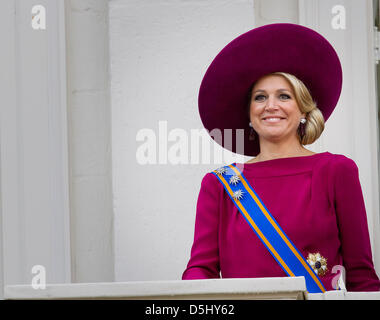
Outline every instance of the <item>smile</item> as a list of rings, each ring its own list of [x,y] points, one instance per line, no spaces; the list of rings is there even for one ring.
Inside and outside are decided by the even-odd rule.
[[[268,118],[261,119],[265,122],[270,123],[277,123],[281,121],[281,120],[285,120],[284,118],[280,118],[276,117],[272,118],[268,117]]]

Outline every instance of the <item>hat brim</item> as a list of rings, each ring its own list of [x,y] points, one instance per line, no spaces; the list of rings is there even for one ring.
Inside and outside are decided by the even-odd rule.
[[[215,139],[215,136],[211,135],[214,140],[225,148],[233,152],[250,156],[256,156],[259,152],[259,144],[257,140],[249,141],[249,118],[247,112],[247,106],[249,102],[249,91],[253,84],[264,75],[274,72],[285,72],[294,75],[306,85],[318,107],[327,121],[338,101],[342,86],[342,70],[338,55],[330,43],[322,36],[313,30],[300,25],[285,23],[277,23],[256,28],[243,34],[229,43],[214,59],[207,70],[201,84],[198,99],[199,111],[202,123],[209,133],[214,129],[221,130],[222,139]],[[241,145],[237,148],[236,129],[244,129],[244,150],[241,150]],[[227,138],[224,134],[224,129],[230,129],[231,136]]]

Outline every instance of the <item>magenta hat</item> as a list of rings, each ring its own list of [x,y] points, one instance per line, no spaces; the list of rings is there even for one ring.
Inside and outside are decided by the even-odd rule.
[[[198,100],[200,116],[204,126],[209,132],[216,128],[222,131],[222,141],[215,136],[210,136],[219,144],[231,151],[249,156],[256,156],[259,152],[259,140],[249,141],[250,128],[247,108],[249,101],[249,92],[255,82],[264,75],[274,72],[285,72],[294,75],[306,85],[326,121],[334,110],[340,96],[342,85],[342,68],[337,54],[331,44],[322,36],[313,30],[300,25],[285,23],[277,23],[259,27],[242,34],[225,46],[212,62],[206,72],[200,87]],[[244,152],[240,151],[236,144],[236,129],[244,129],[244,141],[240,142],[244,145]],[[232,136],[228,137],[224,135],[224,129],[231,129]]]

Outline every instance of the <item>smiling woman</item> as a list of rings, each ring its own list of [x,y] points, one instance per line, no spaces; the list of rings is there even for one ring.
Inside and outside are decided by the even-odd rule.
[[[345,270],[346,288],[350,291],[379,291],[380,282],[374,270],[364,201],[359,178],[358,168],[353,160],[345,156],[328,152],[314,153],[303,147],[319,138],[329,117],[337,104],[342,86],[342,70],[338,56],[328,41],[315,31],[299,25],[281,23],[263,26],[249,31],[232,41],[214,59],[203,78],[199,93],[199,111],[204,126],[209,130],[231,128],[235,130],[244,129],[244,155],[256,157],[246,163],[233,163],[208,173],[203,178],[197,204],[194,240],[188,264],[181,279],[238,278],[304,276],[308,292],[321,292],[345,287],[338,284],[336,270]],[[221,144],[225,148],[238,153],[236,146],[228,146],[225,136]]]

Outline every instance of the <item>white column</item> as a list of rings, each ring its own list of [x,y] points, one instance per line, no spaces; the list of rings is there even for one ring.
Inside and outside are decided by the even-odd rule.
[[[71,282],[70,256],[69,207],[66,89],[65,58],[64,2],[60,0],[41,0],[37,2],[46,9],[46,29],[32,29],[32,8],[36,5],[36,1],[26,0],[6,0],[1,2],[3,11],[0,31],[3,44],[0,54],[1,67],[0,86],[2,90],[1,117],[1,209],[2,213],[4,284],[30,284],[33,278],[32,269],[36,264],[45,267],[47,283]]]
[[[114,280],[113,227],[112,163],[111,158],[111,111],[109,93],[108,20],[108,0],[67,0],[66,4],[67,60],[69,135],[71,215],[72,265],[72,282],[102,282]]]

